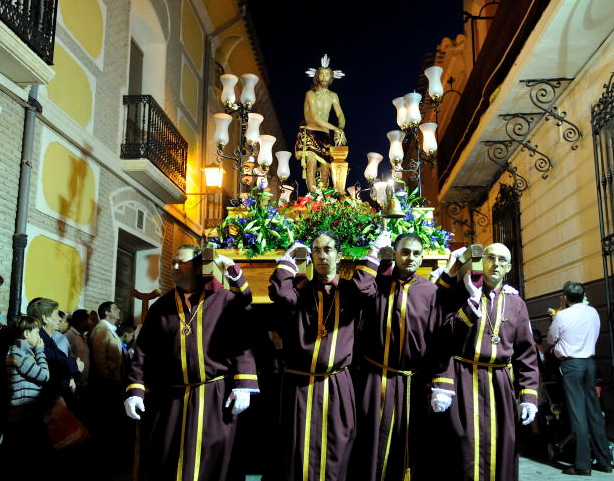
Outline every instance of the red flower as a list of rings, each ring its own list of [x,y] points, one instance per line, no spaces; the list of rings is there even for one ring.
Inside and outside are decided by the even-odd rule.
[[[322,209],[322,203],[317,201],[311,204],[311,210],[316,211],[318,211]]]

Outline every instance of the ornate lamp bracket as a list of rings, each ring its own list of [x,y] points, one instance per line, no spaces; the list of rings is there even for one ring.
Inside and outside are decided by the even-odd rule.
[[[557,90],[561,88],[563,84],[568,85],[572,79],[560,78],[556,79],[530,79],[521,81],[530,89],[529,93],[529,97],[533,105],[540,110],[546,121],[553,119],[558,127],[566,125],[562,135],[564,140],[571,143],[571,149],[575,151],[578,147],[578,141],[582,137],[582,133],[577,126],[566,118],[568,112],[562,111],[554,105],[557,95]]]
[[[453,202],[444,203],[445,207],[445,213],[452,221],[453,225],[464,227],[463,235],[473,243],[476,236],[477,228],[482,229],[482,232],[487,232],[490,221],[489,217],[478,208],[475,200],[471,199],[469,194],[465,194],[461,200]],[[484,190],[487,186],[479,185],[481,186],[454,186],[455,189],[465,190],[473,193],[476,191]],[[465,209],[467,210],[467,215],[462,215]]]
[[[513,150],[512,149],[514,142],[510,140],[505,140],[501,141],[487,141],[483,143],[488,147],[487,153],[488,159],[500,167],[500,173],[506,172],[510,174],[514,180],[513,187],[519,196],[528,188],[528,183],[526,179],[517,172],[517,167],[513,166],[508,160]]]
[[[534,166],[537,171],[542,173],[542,178],[545,179],[548,177],[548,173],[553,167],[551,160],[546,154],[538,150],[538,146],[531,143],[527,138],[531,130],[536,123],[542,116],[541,114],[527,113],[515,113],[511,114],[505,114],[500,116],[506,121],[505,129],[506,133],[510,140],[519,145],[522,151],[528,151],[530,157],[534,157],[537,155]]]

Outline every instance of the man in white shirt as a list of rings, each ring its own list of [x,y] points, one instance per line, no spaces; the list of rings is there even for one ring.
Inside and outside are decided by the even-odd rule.
[[[548,342],[554,345],[553,352],[560,361],[560,370],[571,427],[576,439],[575,465],[562,471],[564,474],[579,475],[591,475],[591,469],[604,472],[612,472],[611,462],[606,433],[605,423],[595,388],[596,380],[596,366],[593,358],[600,329],[600,321],[598,313],[594,308],[583,303],[585,292],[581,283],[569,281],[563,285],[564,299],[567,307],[556,314],[548,332]],[[591,444],[596,458],[596,464],[591,466]]]

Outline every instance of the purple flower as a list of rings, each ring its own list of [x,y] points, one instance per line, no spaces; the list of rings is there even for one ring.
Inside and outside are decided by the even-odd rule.
[[[255,234],[246,233],[244,236],[244,240],[248,245],[252,245],[255,244]]]
[[[250,207],[254,205],[256,202],[256,200],[252,197],[247,197],[243,202],[246,207]]]

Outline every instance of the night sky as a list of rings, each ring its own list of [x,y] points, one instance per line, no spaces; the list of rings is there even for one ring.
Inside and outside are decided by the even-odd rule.
[[[462,14],[462,0],[381,0],[377,2],[362,2],[342,0],[323,2],[301,2],[293,0],[247,0],[248,8],[253,20],[269,78],[269,88],[289,150],[293,151],[295,136],[303,116],[304,93],[311,87],[311,79],[304,73],[306,69],[320,67],[320,57],[327,53],[331,60],[330,67],[344,72],[346,77],[334,81],[330,89],[338,94],[346,119],[346,135],[348,140],[350,169],[347,186],[360,182],[366,188],[366,181],[363,176],[367,152],[374,151],[384,155],[379,172],[389,171],[387,131],[396,130],[396,110],[390,101],[415,89],[422,71],[425,54],[433,52],[444,37],[454,38],[463,31]],[[306,192],[305,182],[300,179],[300,162],[293,156],[291,161],[292,173],[290,181],[299,180],[301,195]],[[333,113],[330,120],[337,124]]]

